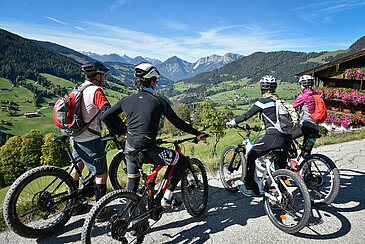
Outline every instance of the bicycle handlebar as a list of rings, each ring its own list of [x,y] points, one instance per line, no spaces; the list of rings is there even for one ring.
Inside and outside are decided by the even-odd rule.
[[[156,142],[156,144],[160,145],[163,144],[171,143],[172,144],[179,144],[183,143],[187,141],[192,141],[193,143],[197,143],[200,141],[196,138],[198,137],[189,137],[191,138],[180,139],[182,140],[169,141],[165,141],[161,139],[157,139]],[[209,137],[209,134],[205,134],[207,135],[204,137],[202,138],[206,138]]]
[[[255,126],[251,128],[249,125],[250,124],[245,123],[247,124],[244,124],[244,126],[241,126],[237,125],[236,127],[240,129],[248,131],[251,130],[258,132],[262,130],[261,127]]]

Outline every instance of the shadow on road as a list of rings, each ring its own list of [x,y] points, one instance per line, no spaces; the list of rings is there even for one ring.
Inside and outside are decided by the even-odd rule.
[[[153,234],[155,232],[172,228],[181,228],[181,232],[174,235],[167,232],[162,234],[171,238],[167,243],[203,243],[209,239],[212,234],[220,232],[233,225],[246,226],[248,219],[254,219],[266,215],[262,202],[262,198],[245,198],[239,193],[231,193],[220,187],[209,186],[209,200],[206,214],[199,218],[189,218],[179,220],[159,226],[152,226],[147,235]],[[365,206],[365,190],[363,184],[365,181],[365,173],[359,171],[346,169],[340,171],[341,179],[341,188],[338,196],[333,205],[321,207],[313,207],[312,216],[306,228],[294,235],[304,239],[324,239],[328,240],[340,237],[346,235],[351,229],[351,222],[341,213],[354,212],[364,210]],[[75,229],[81,228],[83,224],[85,216],[81,216],[78,220],[67,225],[56,235],[43,239],[38,239],[37,243],[70,243],[80,241],[81,237],[80,232],[63,237],[62,235]],[[182,228],[194,223],[190,229]],[[330,228],[333,221],[339,224]]]
[[[210,235],[216,233],[224,231],[228,227],[235,225],[245,226],[248,219],[252,219],[260,217],[266,214],[264,210],[261,198],[244,198],[241,193],[237,192],[235,193],[231,193],[220,187],[209,186],[209,200],[207,208],[207,213],[203,216],[199,218],[195,218],[191,217],[187,219],[177,221],[164,225],[152,228],[149,233],[162,230],[167,230],[171,228],[180,228],[183,230],[176,235],[166,234],[162,234],[172,239],[169,241],[163,243],[203,243],[209,239]],[[182,228],[194,222],[200,223],[188,229]]]
[[[296,236],[308,239],[334,239],[346,235],[351,229],[351,222],[341,213],[352,212],[357,212],[365,209],[365,189],[363,185],[365,181],[365,173],[359,171],[347,169],[342,169],[340,172],[341,184],[339,193],[334,203],[330,206],[318,207],[313,206],[312,216],[307,227],[311,230],[313,234],[297,233]],[[333,218],[337,218],[341,225],[335,232],[325,233],[327,234],[320,233],[321,230],[320,225],[321,225]],[[341,208],[336,206],[341,205]]]

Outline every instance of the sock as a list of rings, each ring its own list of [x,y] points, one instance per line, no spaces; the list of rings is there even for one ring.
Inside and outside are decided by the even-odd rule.
[[[95,184],[95,191],[96,201],[97,201],[103,197],[106,193],[106,184]]]
[[[170,200],[171,200],[173,193],[173,192],[168,189],[165,191],[164,197],[165,199]]]

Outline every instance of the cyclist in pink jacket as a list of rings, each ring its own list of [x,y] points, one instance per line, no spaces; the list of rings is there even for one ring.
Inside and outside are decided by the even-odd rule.
[[[292,104],[295,108],[299,108],[301,113],[300,128],[296,132],[292,134],[292,138],[295,139],[304,135],[303,143],[310,140],[305,150],[306,154],[310,154],[313,147],[316,139],[319,135],[319,128],[318,123],[313,120],[310,115],[314,113],[315,109],[315,100],[313,96],[314,94],[312,88],[314,84],[314,78],[309,75],[304,75],[299,78],[299,82],[303,93],[299,95]]]

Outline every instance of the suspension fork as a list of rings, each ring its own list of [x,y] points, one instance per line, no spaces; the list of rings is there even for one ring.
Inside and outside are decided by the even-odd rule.
[[[188,168],[186,172],[184,173],[187,174],[189,170],[191,171],[196,185],[200,190],[201,188],[201,187],[199,183],[199,180],[191,162],[191,161],[190,157],[186,156],[187,157],[188,161]],[[180,145],[176,142],[174,142],[175,151],[180,154],[180,155],[185,156],[182,152],[181,149]]]
[[[237,145],[239,146],[235,149],[234,154],[232,158],[228,167],[228,171],[231,173],[235,170],[236,170],[240,167],[241,161],[240,159],[236,168],[233,167],[233,166],[235,159],[240,152],[244,152],[245,150],[245,148],[240,145]],[[244,170],[246,170],[245,168]]]
[[[270,161],[269,160],[270,164],[266,164],[266,169],[262,177],[264,180],[266,173],[268,174],[270,179],[276,190],[279,194],[279,196],[277,197],[275,197],[270,194],[266,192],[265,191],[265,196],[275,201],[281,201],[283,196],[282,195],[281,190],[280,190],[278,185],[275,181],[273,177],[272,172],[276,170],[274,169],[272,169],[271,166],[272,162]],[[285,183],[280,179],[280,183],[286,188],[287,188]]]

